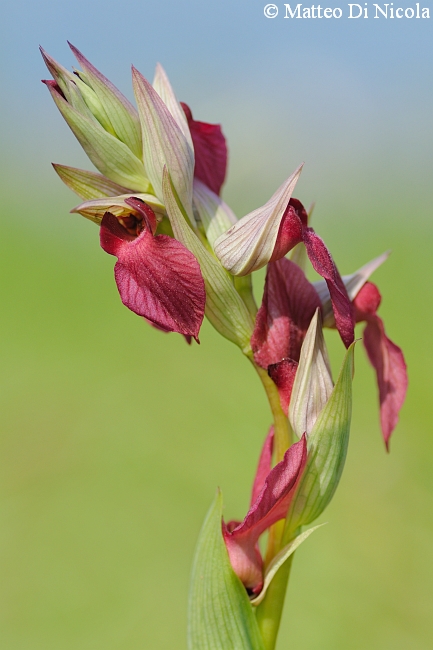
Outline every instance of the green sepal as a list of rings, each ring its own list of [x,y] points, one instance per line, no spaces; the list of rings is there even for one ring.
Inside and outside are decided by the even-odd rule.
[[[352,404],[352,385],[354,354],[354,342],[346,353],[340,373],[329,400],[317,418],[313,428],[307,439],[307,462],[288,513],[283,537],[283,541],[289,541],[294,531],[300,526],[305,525],[315,520],[325,509],[331,500],[338,485],[344,466],[349,439]]]
[[[54,169],[64,183],[81,198],[85,200],[91,200],[109,196],[116,196],[128,193],[128,189],[111,181],[98,173],[58,164],[53,164]]]
[[[257,606],[262,602],[266,594],[268,588],[280,568],[286,561],[309,536],[316,530],[327,524],[323,523],[318,525],[303,532],[281,549],[281,550],[272,560],[266,570],[264,577],[263,587],[258,596],[250,601],[252,605]]]
[[[141,124],[143,144],[143,158],[148,177],[158,198],[162,200],[162,184],[163,168],[167,167],[173,184],[191,223],[195,225],[195,221],[192,208],[192,190],[194,170],[194,152],[178,124],[163,101],[158,93],[140,73],[133,67],[132,71],[134,92]]]
[[[119,218],[126,216],[134,212],[134,211],[124,200],[132,197],[137,198],[149,205],[156,214],[158,220],[162,220],[166,213],[163,205],[152,195],[144,193],[129,193],[118,196],[105,197],[84,202],[71,210],[71,213],[78,213],[100,225],[105,212],[109,212]]]
[[[92,87],[85,82],[85,77],[81,71],[76,71],[76,77],[75,82],[82,95],[84,101],[92,114],[105,130],[112,134],[113,136],[118,137],[106,112],[104,107]]]
[[[327,403],[333,391],[333,385],[329,360],[322,328],[321,310],[317,309],[312,319],[301,348],[299,364],[292,389],[289,408],[289,420],[296,435],[300,438],[305,433],[309,436],[320,413]]]
[[[259,631],[254,612],[244,587],[232,569],[222,534],[222,496],[219,491],[208,513],[199,536],[193,564],[188,611],[188,650],[264,650],[263,642]]]
[[[218,332],[241,348],[246,355],[250,352],[250,339],[252,335],[254,324],[245,304],[237,292],[228,273],[224,269],[218,261],[204,246],[187,222],[187,216],[176,199],[170,177],[166,168],[164,167],[162,187],[164,204],[176,238],[190,250],[199,262],[206,288],[206,316]]]
[[[193,188],[193,204],[203,225],[208,240],[212,248],[216,239],[237,222],[237,218],[227,204],[217,195],[198,179],[194,179]]]
[[[119,140],[125,144],[138,159],[142,160],[142,146],[140,122],[137,111],[121,92],[101,73],[83,56],[79,50],[69,43],[71,50],[85,73],[79,72],[80,77],[95,94],[98,104],[94,106],[96,118],[104,125],[107,120],[112,129],[106,128],[111,132],[112,130]],[[95,102],[91,95],[87,93],[85,97],[86,101]]]
[[[145,175],[143,164],[130,150],[125,144],[104,130],[98,123],[83,115],[69,104],[56,90],[49,86],[48,87],[54,100],[61,113],[88,156],[97,169],[105,176],[116,183],[129,188],[130,190],[146,192],[149,188],[149,182]]]
[[[48,70],[56,82],[68,101],[70,101],[69,93],[70,89],[70,85],[66,81],[74,81],[75,75],[56,61],[40,46],[39,48]]]

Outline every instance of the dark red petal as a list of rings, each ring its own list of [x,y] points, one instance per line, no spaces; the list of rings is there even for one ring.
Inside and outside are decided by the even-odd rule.
[[[279,260],[268,264],[262,304],[257,314],[254,331],[251,340],[251,344],[256,363],[266,369],[269,365],[278,363],[286,357],[298,362],[301,346],[308,328],[317,308],[321,306],[319,297],[313,286],[309,283],[301,269],[294,263],[284,257]]]
[[[122,227],[113,215],[106,213],[102,219],[100,236],[101,246],[107,253],[114,255],[118,258],[115,268],[115,278],[122,301],[129,309],[167,331],[175,331],[187,336],[193,336],[198,342],[198,334],[204,316],[205,300],[205,288],[199,265],[195,257],[180,242],[165,235],[153,236],[147,228],[135,239]]]
[[[278,363],[268,366],[268,373],[269,375],[276,385],[278,390],[282,410],[287,415],[290,402],[291,394],[295,378],[298,365],[298,362],[291,359],[284,359]]]
[[[331,299],[337,328],[344,343],[348,347],[354,340],[354,324],[353,309],[344,284],[330,253],[322,239],[316,234],[312,228],[304,228],[303,240],[306,247],[307,253],[312,265],[316,272],[324,278],[327,284]]]
[[[356,322],[360,322],[366,320],[371,316],[375,316],[381,302],[381,295],[376,285],[370,282],[366,282],[360,290],[353,301],[355,312],[355,318]]]
[[[231,533],[235,536],[242,536],[246,535],[255,543],[263,532],[277,521],[286,516],[295,488],[304,468],[307,456],[306,439],[304,435],[300,441],[292,445],[286,452],[282,461],[271,470],[266,478],[264,485],[254,504],[253,504],[243,522]]]
[[[251,505],[254,504],[264,485],[266,478],[271,470],[272,466],[272,460],[274,437],[274,427],[271,426],[264,442],[261,452],[252,490],[251,501]]]
[[[389,449],[389,439],[398,422],[399,412],[405,399],[408,384],[407,369],[402,350],[389,339],[386,335],[383,322],[379,317],[375,316],[369,320],[364,331],[363,340],[370,361],[376,371],[379,391],[380,415],[382,433],[388,451]]]
[[[157,227],[157,222],[155,214],[153,210],[144,202],[142,200],[135,197],[132,197],[125,199],[125,203],[131,207],[138,212],[146,224],[148,228],[154,235]]]
[[[280,259],[296,245],[302,241],[303,231],[307,225],[308,219],[308,215],[300,201],[296,199],[292,198],[289,203],[284,213],[279,229],[275,246],[270,261],[272,262]]]
[[[156,329],[162,332],[166,333],[170,333],[170,330],[167,330],[167,329],[160,326],[145,318],[143,319],[150,325]],[[191,345],[192,341],[192,337],[189,335],[183,335],[188,345]]]
[[[262,560],[257,547],[257,542],[261,534],[276,522],[286,516],[290,503],[306,463],[307,455],[306,439],[305,434],[301,440],[290,447],[286,452],[283,460],[274,467],[267,476],[263,487],[255,502],[250,509],[244,521],[230,532],[223,524],[223,533],[229,555],[233,568],[246,587],[257,592],[260,588],[263,580],[262,567]]]
[[[193,119],[191,111],[186,104],[181,103],[183,109],[187,118],[194,147],[195,159],[195,168],[194,175],[216,194],[219,195],[226,176],[227,162],[228,155],[226,141],[220,126],[197,121]]]

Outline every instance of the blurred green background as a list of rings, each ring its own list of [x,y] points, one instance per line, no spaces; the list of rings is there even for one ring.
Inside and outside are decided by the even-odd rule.
[[[345,473],[332,504],[321,519],[329,522],[296,553],[279,647],[306,650],[427,650],[433,648],[433,485],[431,300],[433,227],[432,220],[432,21],[303,21],[266,20],[260,1],[167,2],[158,6],[129,0],[113,5],[94,0],[69,3],[23,1],[5,9],[0,27],[1,45],[1,256],[0,364],[1,438],[0,471],[0,649],[5,650],[185,650],[186,604],[190,566],[199,529],[218,485],[223,491],[227,518],[244,516],[259,449],[271,419],[257,378],[235,346],[218,337],[208,324],[203,327],[200,346],[188,347],[180,336],[157,333],[120,304],[113,278],[113,259],[99,248],[97,227],[68,211],[78,202],[51,171],[50,161],[91,168],[38,79],[48,76],[36,49],[39,42],[58,60],[70,67],[74,62],[65,42],[67,37],[131,97],[128,65],[132,62],[150,78],[157,59],[163,63],[180,98],[190,104],[197,119],[222,122],[230,147],[230,170],[224,196],[239,216],[261,204],[303,159],[307,161],[296,195],[306,203],[318,200],[313,224],[331,248],[342,273],[349,273],[388,248],[394,253],[374,277],[385,297],[380,311],[391,339],[403,347],[410,372],[410,391],[387,456],[379,432],[375,379],[360,343],[357,350],[352,433]],[[344,354],[337,335],[328,333],[335,374]],[[259,293],[264,275],[256,274]]]

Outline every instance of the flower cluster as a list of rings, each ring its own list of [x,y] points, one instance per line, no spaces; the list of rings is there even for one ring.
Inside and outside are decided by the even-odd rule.
[[[74,46],[70,46],[81,68],[71,73],[42,50],[42,55],[53,79],[44,82],[64,118],[99,173],[54,164],[58,176],[84,201],[72,210],[99,224],[101,248],[117,258],[114,273],[121,300],[128,308],[164,332],[176,332],[197,341],[204,314],[221,334],[238,345],[273,385],[283,417],[288,417],[298,440],[273,462],[274,428],[265,440],[254,485],[250,509],[242,522],[223,523],[222,532],[231,564],[253,599],[263,592],[270,565],[263,560],[257,543],[263,532],[281,520],[286,520],[277,548],[280,560],[292,551],[294,532],[320,514],[332,498],[343,467],[349,433],[354,323],[365,322],[363,342],[377,377],[382,432],[387,448],[408,388],[406,366],[401,349],[387,337],[383,322],[377,313],[382,296],[368,278],[388,255],[383,255],[349,276],[341,276],[325,243],[309,224],[309,214],[293,193],[303,165],[298,167],[263,206],[238,219],[220,196],[227,169],[227,145],[220,126],[194,120],[190,107],[178,101],[163,69],[158,64],[152,85],[133,67],[132,78],[137,110]],[[335,387],[333,382],[322,332],[323,327],[336,327],[348,352]],[[261,306],[257,310],[251,288],[251,273],[266,266],[266,279]],[[307,260],[323,279],[312,284],[304,274]]]

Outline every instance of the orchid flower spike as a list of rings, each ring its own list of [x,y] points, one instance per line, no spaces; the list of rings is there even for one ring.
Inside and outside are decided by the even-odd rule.
[[[134,68],[133,83],[138,111],[107,78],[92,65],[76,47],[69,45],[81,69],[70,72],[41,49],[42,56],[53,79],[44,81],[62,115],[99,173],[55,164],[54,168],[64,183],[85,201],[72,210],[101,225],[100,242],[104,250],[118,258],[115,268],[115,278],[122,301],[127,307],[163,331],[174,331],[197,340],[204,313],[206,297],[203,278],[197,258],[185,245],[173,238],[173,232],[167,216],[162,187],[164,170],[169,174],[174,191],[182,207],[182,219],[186,218],[192,227],[196,225],[193,208],[208,224],[210,231],[218,234],[236,219],[218,195],[225,179],[227,163],[227,146],[220,126],[196,121],[187,105],[179,103],[163,68],[158,64],[153,86]]]

